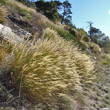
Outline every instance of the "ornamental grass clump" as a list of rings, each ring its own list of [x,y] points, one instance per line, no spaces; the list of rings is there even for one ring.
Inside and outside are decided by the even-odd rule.
[[[86,55],[81,53],[77,48],[77,47],[73,45],[70,41],[67,41],[62,38],[60,38],[56,32],[52,30],[48,29],[44,32],[43,39],[38,39],[34,46],[29,46],[29,42],[24,44],[15,45],[13,48],[12,54],[14,57],[14,61],[12,62],[12,66],[13,76],[12,74],[13,83],[15,86],[20,88],[27,98],[34,102],[43,102],[45,101],[49,103],[55,102],[55,101],[57,97],[60,93],[64,93],[66,94],[72,90],[77,90],[81,89],[82,82],[85,83],[89,80],[91,80],[91,73],[93,69],[94,65],[89,56]]]

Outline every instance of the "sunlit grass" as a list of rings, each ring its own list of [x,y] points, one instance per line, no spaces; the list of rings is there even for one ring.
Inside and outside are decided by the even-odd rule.
[[[54,31],[48,28],[49,29],[46,29],[42,37],[42,38],[37,41],[36,41],[35,45],[31,46],[30,47],[30,42],[28,41],[24,43],[16,44],[13,46],[9,52],[6,51],[7,54],[10,54],[13,59],[11,62],[10,68],[11,72],[13,84],[14,85],[18,88],[20,88],[27,98],[34,102],[41,102],[46,101],[47,103],[51,103],[55,101],[58,94],[62,93],[66,94],[71,91],[74,90],[81,90],[81,86],[86,83],[91,83],[91,80],[93,76],[92,71],[94,67],[94,63],[91,61],[90,57],[86,55],[81,53],[77,48],[78,47],[74,46],[72,42],[64,40],[63,38],[59,37],[57,33]],[[2,56],[1,59],[5,59],[4,58],[6,54],[5,53],[3,58]],[[4,51],[6,50],[5,48]]]
[[[89,56],[86,55],[81,53],[71,42],[67,41],[66,41],[58,36],[57,33],[52,30],[48,29],[44,32],[43,39],[39,39],[34,46],[30,47],[28,47],[26,43],[24,44],[20,44],[14,47],[13,50],[12,54],[14,55],[14,62],[12,63],[13,73],[13,81],[18,87],[19,85],[22,77],[22,86],[23,91],[29,99],[36,101],[36,100],[41,102],[45,100],[50,103],[50,102],[55,100],[55,96],[59,94],[60,93],[67,93],[71,90],[77,90],[81,89],[82,82],[85,83],[89,83],[91,80],[91,76],[92,76],[91,72],[93,69],[94,65]],[[53,40],[52,36],[53,37],[55,38]]]

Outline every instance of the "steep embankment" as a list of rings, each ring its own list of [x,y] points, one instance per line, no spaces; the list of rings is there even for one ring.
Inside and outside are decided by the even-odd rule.
[[[101,50],[98,45],[91,42],[90,39],[85,39],[88,41],[83,40],[87,34],[84,31],[75,29],[70,29],[70,27],[60,24],[58,25],[50,21],[43,15],[37,12],[33,9],[13,0],[8,0],[6,3],[2,2],[3,6],[0,9],[0,16],[1,18],[0,23],[1,23],[9,27],[4,27],[0,29],[0,35],[3,38],[0,44],[0,97],[0,110],[12,110],[16,109],[21,110],[21,109],[32,110],[100,110],[106,107],[110,108],[109,107],[109,99],[110,99],[109,95],[110,91],[109,86],[109,75],[110,71],[109,68],[110,60],[109,55],[103,54],[100,55]],[[13,43],[6,39],[13,39],[13,35],[15,39],[22,39],[24,43]],[[83,51],[78,49],[79,46],[86,50],[88,51]],[[27,37],[29,37],[30,41],[26,41]],[[8,28],[10,32],[5,29]],[[94,64],[95,66],[95,72],[94,69]],[[92,47],[92,50],[89,48]]]

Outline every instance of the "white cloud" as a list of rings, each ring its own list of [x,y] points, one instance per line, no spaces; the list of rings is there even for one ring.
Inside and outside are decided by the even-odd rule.
[[[110,10],[108,10],[108,14],[110,15]]]

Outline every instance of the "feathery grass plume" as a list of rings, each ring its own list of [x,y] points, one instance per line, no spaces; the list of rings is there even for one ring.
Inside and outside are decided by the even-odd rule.
[[[45,37],[43,38],[46,38],[54,40],[53,42],[56,40],[57,43],[56,44],[60,46],[62,49],[61,51],[64,53],[64,52],[70,56],[73,61],[75,60],[75,62],[74,62],[76,66],[77,67],[76,70],[78,74],[79,72],[80,78],[81,76],[84,81],[85,83],[86,81],[84,80],[88,80],[88,77],[91,78],[90,76],[94,75],[92,74],[91,73],[91,72],[94,68],[94,63],[91,59],[90,56],[85,55],[87,54],[82,54],[81,51],[78,50],[76,46],[74,46],[72,42],[68,41],[65,41],[63,38],[59,37],[59,35],[53,30],[49,28],[48,27],[45,31],[43,36]],[[65,47],[67,48],[64,48]]]
[[[0,23],[3,24],[4,24],[6,20],[5,17],[7,13],[5,8],[3,7],[5,6],[0,5]]]
[[[74,67],[74,68],[70,68],[69,65],[69,61],[68,56],[67,56],[61,52],[59,46],[56,45],[53,41],[45,39],[44,41],[39,40],[34,47],[31,47],[27,49],[24,45],[21,45],[13,51],[13,54],[15,54],[15,60],[13,63],[14,74],[15,80],[14,82],[19,84],[20,78],[22,75],[23,72],[23,87],[24,91],[28,97],[36,100],[36,99],[41,101],[46,100],[55,100],[53,99],[55,95],[55,94],[61,91],[61,92],[65,92],[69,90],[66,89],[71,85],[71,81],[73,86],[74,85],[81,82],[78,82],[80,81],[75,79],[79,79],[79,78],[75,70],[75,66],[73,63],[72,65],[70,61],[70,63],[71,67],[73,65]],[[67,79],[70,78],[70,80]],[[68,65],[67,63],[68,61]],[[73,75],[72,73],[73,71]],[[17,81],[16,79],[17,77]]]
[[[52,29],[48,28],[46,28],[43,33],[43,34],[42,38],[45,39],[45,38],[50,39],[57,40],[59,37],[57,33],[57,32]]]
[[[12,63],[13,73],[13,80],[14,84],[18,87],[20,87],[20,82],[22,82],[22,91],[28,98],[34,102],[41,102],[45,101],[49,103],[55,102],[56,98],[57,97],[59,93],[67,93],[71,90],[81,89],[81,86],[82,80],[84,84],[91,77],[90,72],[92,71],[93,67],[93,63],[90,59],[90,57],[86,55],[81,53],[70,41],[67,41],[62,38],[59,37],[56,32],[52,31],[54,30],[47,29],[44,35],[44,39],[39,39],[34,46],[27,46],[27,43],[22,43],[18,45],[13,47],[13,50],[12,55],[14,55],[14,62]],[[54,40],[52,39],[55,38]]]

